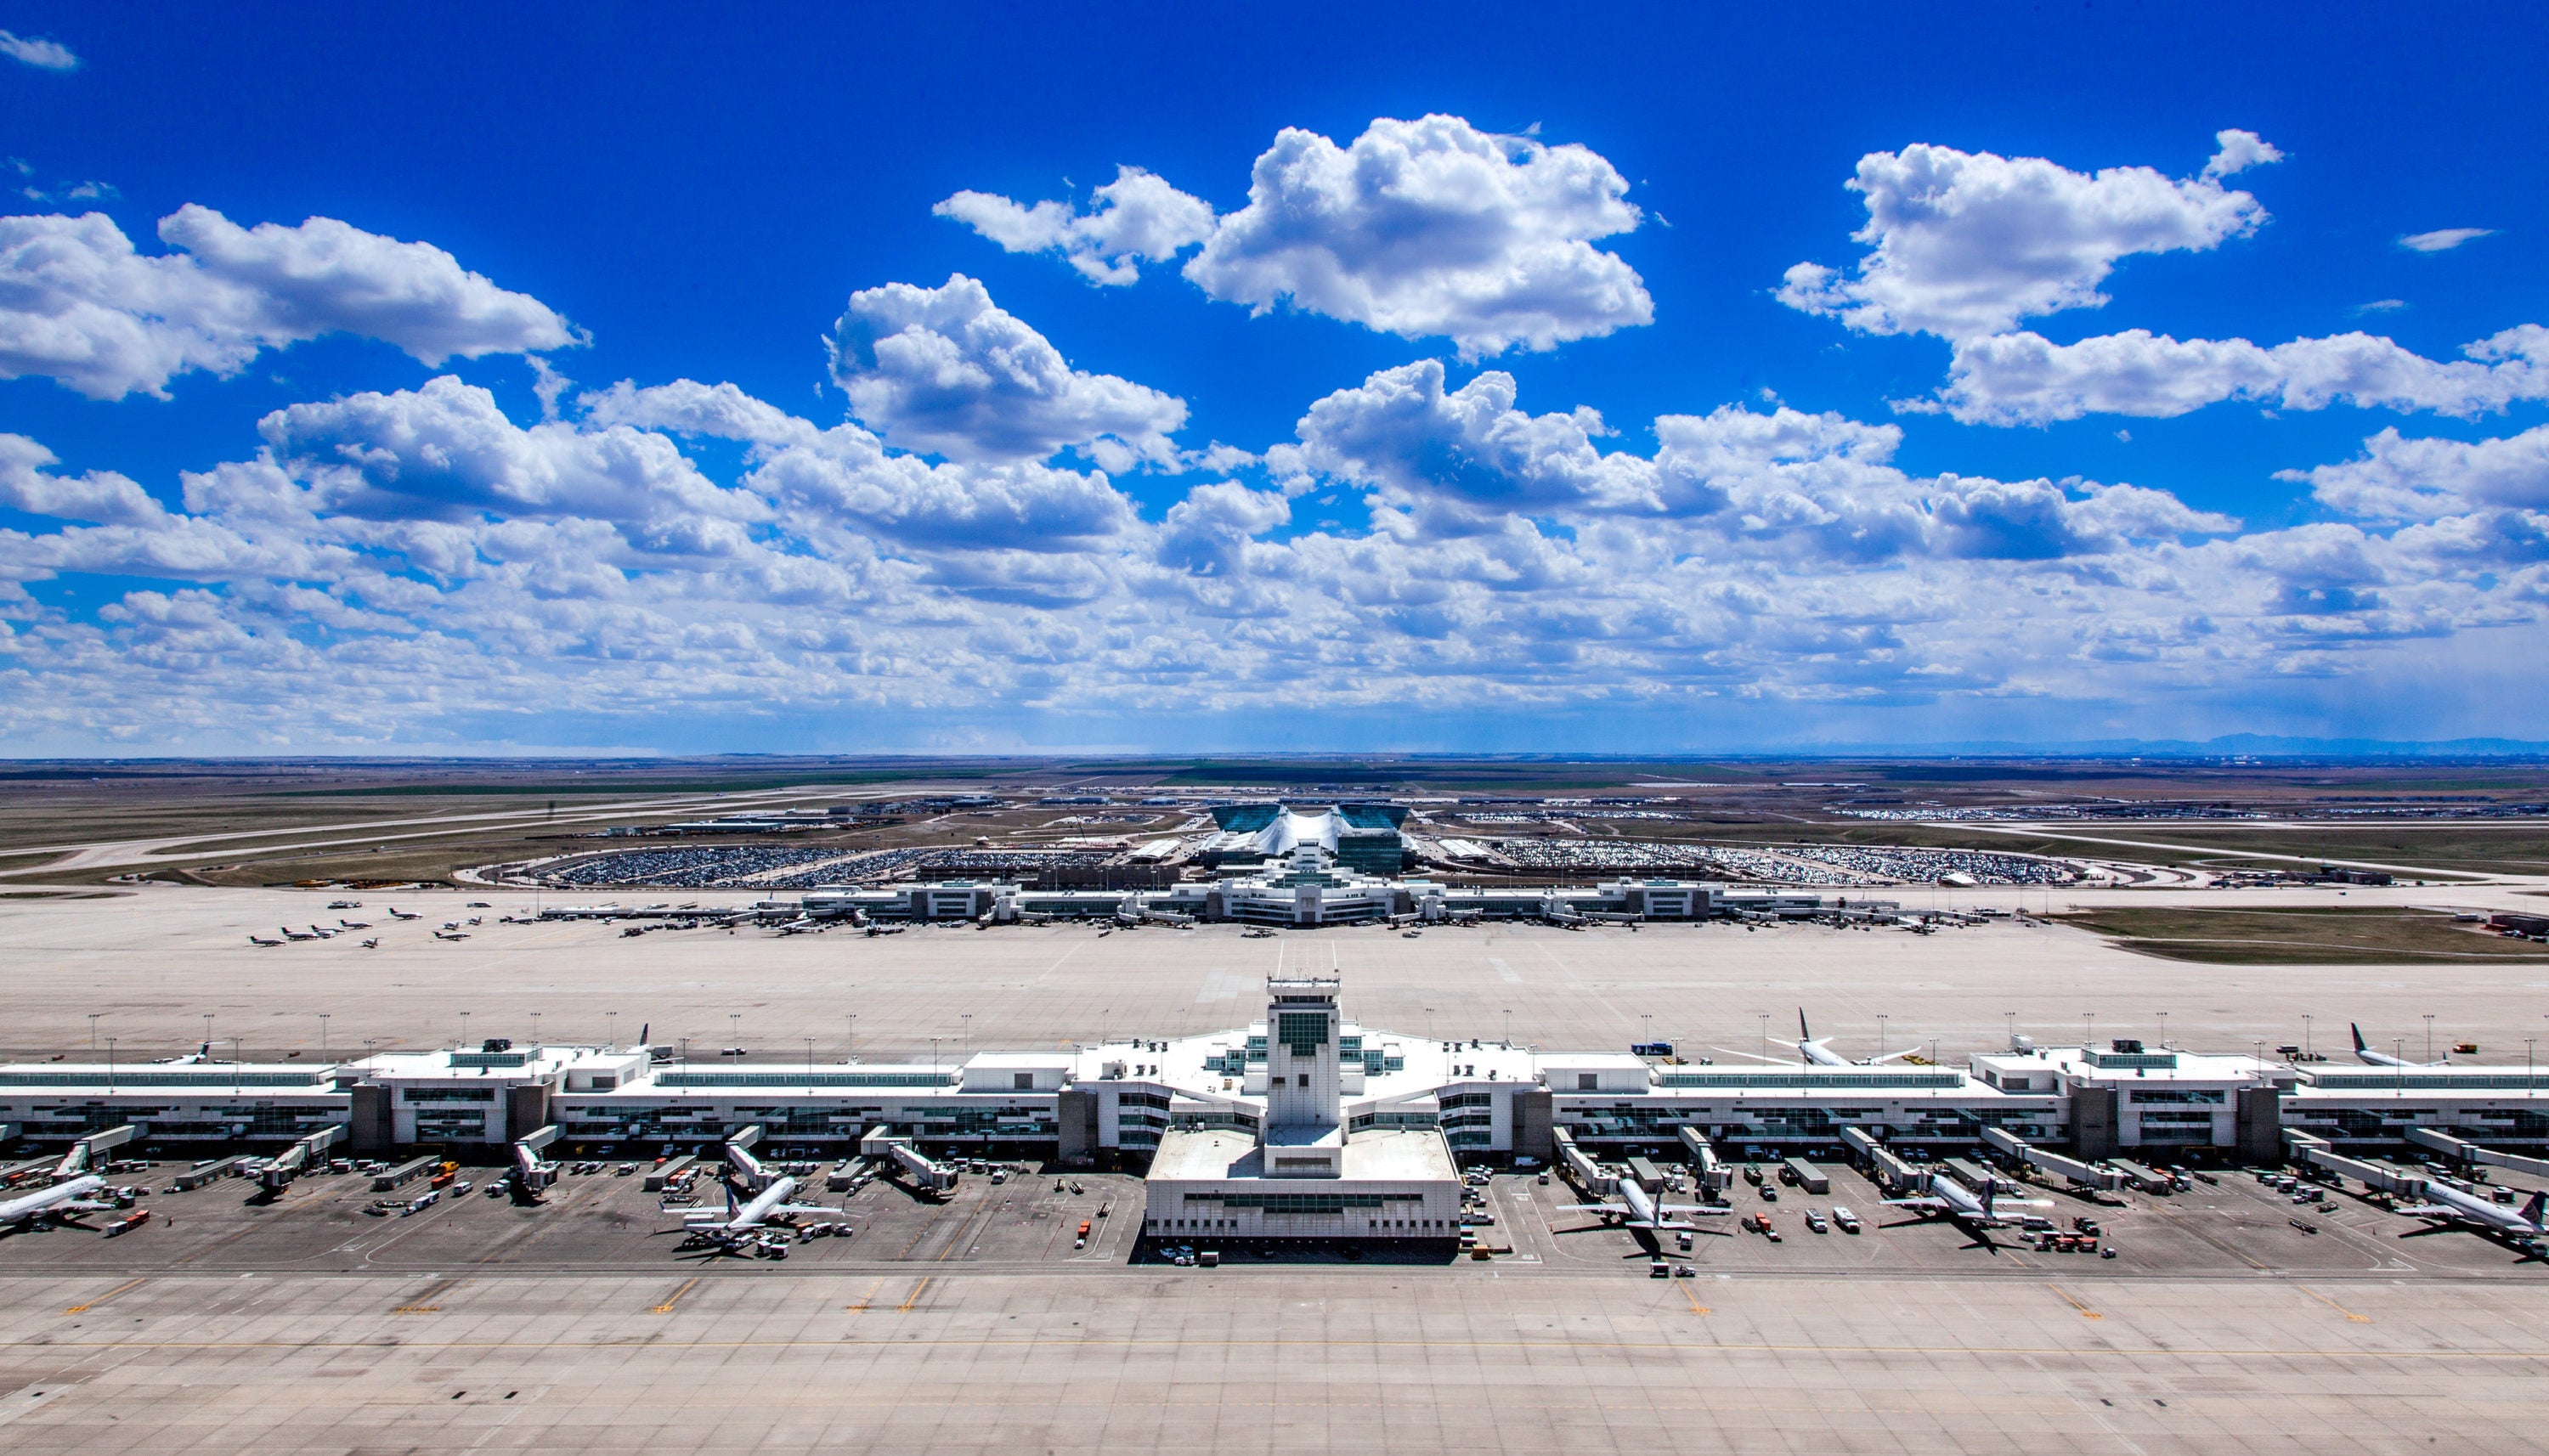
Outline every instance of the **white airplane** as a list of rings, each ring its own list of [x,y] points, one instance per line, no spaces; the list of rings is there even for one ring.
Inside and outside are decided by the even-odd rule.
[[[114,1203],[88,1197],[107,1187],[104,1179],[93,1174],[73,1178],[48,1188],[0,1202],[0,1229],[16,1229],[47,1223],[74,1224],[71,1215],[112,1210]]]
[[[2447,1059],[2430,1062],[2420,1062],[2371,1050],[2367,1045],[2358,1025],[2350,1024],[2355,1053],[2358,1059],[2370,1065],[2406,1069],[2448,1065]]]
[[[1917,1045],[1878,1056],[1854,1060],[1831,1049],[1826,1040],[1813,1037],[1808,1026],[1806,1014],[1799,1008],[1800,1039],[1794,1043],[1775,1038],[1767,1039],[1776,1044],[1792,1047],[1806,1064],[1835,1067],[1881,1065],[1917,1051]],[[1721,1047],[1716,1049],[1756,1060],[1775,1060]]]
[[[725,1212],[696,1210],[685,1213],[682,1228],[692,1240],[729,1245],[751,1236],[778,1219],[820,1214],[838,1220],[840,1211],[817,1205],[795,1204],[790,1201],[800,1184],[796,1178],[782,1175],[747,1203],[740,1200],[731,1181],[724,1183],[727,1200]]]
[[[319,935],[296,932],[286,927],[278,927],[278,932],[285,940],[295,942],[304,942],[322,939]]]
[[[392,919],[400,921],[409,921],[423,918],[421,913],[400,912],[393,906],[388,909],[388,913]]]
[[[2399,1208],[2399,1213],[2451,1225],[2469,1226],[2484,1231],[2507,1233],[2521,1238],[2549,1238],[2549,1192],[2534,1192],[2519,1212],[2431,1179],[2422,1190],[2427,1203]]]
[[[2050,1206],[2047,1200],[1997,1200],[1991,1187],[1978,1194],[1943,1173],[1932,1173],[1928,1179],[1926,1196],[1883,1200],[1887,1206],[1910,1208],[1926,1217],[1942,1217],[1978,1232],[2020,1222],[2016,1217],[2003,1215],[2000,1210],[2014,1206],[2028,1208]]]
[[[321,940],[330,939],[343,932],[339,929],[319,927],[314,924],[310,928],[310,934]]]
[[[286,943],[282,940],[261,938],[251,933],[247,937],[252,945],[260,947],[279,947]]]
[[[375,937],[364,940],[360,944],[363,949],[377,949],[380,943],[380,938]]]
[[[371,928],[370,923],[356,922],[351,922],[340,917],[338,924],[339,929],[351,931],[366,930]]]
[[[433,931],[433,936],[438,940],[455,942],[464,941],[470,937],[465,932],[447,933],[443,931]]]
[[[1726,1216],[1734,1211],[1729,1205],[1660,1205],[1635,1179],[1623,1179],[1619,1186],[1621,1202],[1584,1205],[1587,1210],[1601,1214],[1621,1227],[1637,1229],[1663,1231],[1693,1230],[1697,1226],[1671,1219],[1671,1215]]]

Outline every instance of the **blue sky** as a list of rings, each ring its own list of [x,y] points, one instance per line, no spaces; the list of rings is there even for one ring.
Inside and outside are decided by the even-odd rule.
[[[1693,751],[1865,743],[2279,734],[2536,737],[2549,540],[2549,346],[2532,8],[2133,6],[1707,8],[1342,8],[1196,19],[1185,8],[717,15],[665,7],[444,8],[409,16],[0,5],[0,150],[11,171],[0,250],[0,752],[47,753],[1138,748]]]

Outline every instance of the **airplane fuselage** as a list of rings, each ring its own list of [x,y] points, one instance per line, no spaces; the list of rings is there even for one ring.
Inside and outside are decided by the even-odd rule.
[[[106,1186],[103,1178],[93,1175],[84,1175],[53,1186],[0,1203],[0,1227],[15,1227],[68,1210],[69,1206],[79,1202],[100,1191]]]
[[[2424,1197],[2448,1212],[2455,1221],[2525,1237],[2549,1237],[2549,1228],[2544,1228],[2544,1222],[2442,1183],[2429,1181],[2424,1188]]]

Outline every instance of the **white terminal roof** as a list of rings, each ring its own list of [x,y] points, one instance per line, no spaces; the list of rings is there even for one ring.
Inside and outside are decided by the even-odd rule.
[[[1383,1130],[1357,1133],[1346,1142],[1342,1178],[1279,1178],[1267,1180],[1272,1188],[1316,1192],[1343,1183],[1395,1183],[1457,1180],[1460,1175],[1440,1135],[1432,1131]],[[1255,1137],[1222,1129],[1172,1133],[1164,1137],[1146,1179],[1153,1183],[1169,1181],[1217,1182],[1264,1177],[1262,1154]]]

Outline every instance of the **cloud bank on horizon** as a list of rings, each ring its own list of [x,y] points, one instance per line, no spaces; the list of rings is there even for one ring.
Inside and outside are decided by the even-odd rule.
[[[881,279],[850,294],[826,328],[828,421],[708,375],[575,386],[560,372],[588,340],[559,308],[477,273],[451,252],[326,218],[245,226],[192,203],[160,220],[152,253],[100,212],[0,217],[0,372],[135,410],[333,334],[381,341],[425,366],[519,357],[537,380],[538,418],[455,371],[275,408],[171,481],[140,481],[0,431],[0,743],[349,750],[514,721],[525,743],[563,703],[604,720],[875,713],[972,719],[1316,710],[1406,713],[1791,711],[2204,696],[2365,674],[2406,646],[2508,629],[2535,643],[2549,588],[2549,423],[2470,441],[2430,434],[2418,417],[2482,421],[2549,398],[2549,328],[2514,318],[2443,360],[2363,331],[2259,342],[2124,328],[2056,343],[2034,321],[2106,310],[2137,259],[2234,249],[2272,224],[2254,181],[2286,156],[2264,136],[2227,129],[2192,174],[2127,163],[2093,170],[1920,141],[1857,159],[1861,255],[1742,282],[1839,340],[1902,335],[1938,341],[1940,382],[1893,409],[1990,433],[2093,416],[2165,418],[2242,401],[2284,411],[2386,411],[2348,458],[2296,457],[2274,478],[2307,490],[2308,517],[2250,524],[2150,483],[1906,466],[1903,420],[1714,398],[1629,421],[1526,380],[1519,361],[1656,324],[1657,299],[1619,248],[1651,224],[1620,167],[1595,151],[1436,116],[1375,120],[1348,142],[1285,127],[1248,170],[1244,203],[1226,212],[1135,163],[1077,203],[958,190],[934,210],[969,230],[943,283]],[[1075,358],[964,269],[982,243],[1066,266],[1098,292],[1169,286],[1260,316],[1285,311],[1402,341],[1414,356],[1299,403],[1287,434],[1233,444],[1192,437],[1189,400],[1110,371],[1102,340]],[[2429,256],[2489,234],[2455,228],[2396,240]],[[75,579],[113,585],[85,611],[38,589]]]

